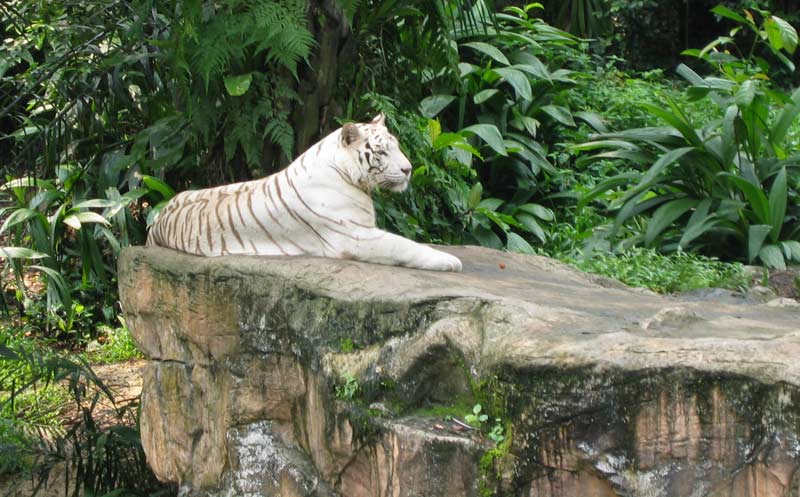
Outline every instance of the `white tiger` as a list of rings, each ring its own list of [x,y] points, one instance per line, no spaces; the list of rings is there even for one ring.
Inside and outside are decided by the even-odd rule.
[[[148,235],[147,246],[158,245],[202,256],[243,255],[310,255],[442,271],[459,271],[462,267],[460,260],[454,256],[379,229],[375,225],[375,214],[370,192],[378,186],[400,192],[407,188],[412,166],[400,149],[397,140],[388,130],[382,113],[368,123],[348,123],[308,149],[285,169],[263,179],[180,193],[168,202],[159,214]]]

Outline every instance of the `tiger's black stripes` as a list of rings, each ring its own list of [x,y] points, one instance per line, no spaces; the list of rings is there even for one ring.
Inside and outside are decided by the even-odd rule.
[[[252,215],[254,220],[272,243],[280,250],[283,255],[288,255],[281,245],[277,243],[271,234],[268,228],[265,226],[263,224],[255,213],[252,206],[252,195],[247,195],[247,205],[248,209]]]
[[[281,202],[290,216],[297,221],[305,225],[316,235],[323,245],[327,245],[330,249],[335,250],[335,249],[326,238],[321,235],[307,220],[297,215],[295,211],[287,204],[282,195],[280,187],[279,174],[275,180],[275,185],[277,197]],[[323,251],[323,257],[325,254],[323,249]]]

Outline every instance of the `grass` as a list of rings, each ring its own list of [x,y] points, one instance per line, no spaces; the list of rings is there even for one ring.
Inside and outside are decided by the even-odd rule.
[[[123,322],[121,327],[113,328],[106,326],[98,326],[98,340],[91,342],[86,352],[72,354],[63,350],[58,343],[36,335],[32,328],[11,323],[0,323],[0,475],[13,475],[29,469],[33,461],[26,457],[27,449],[45,441],[58,438],[65,430],[64,422],[68,407],[74,406],[74,397],[68,386],[72,372],[63,370],[54,376],[48,371],[62,360],[98,364],[122,362],[142,357]]]
[[[113,328],[106,326],[100,326],[98,329],[100,336],[97,341],[91,343],[91,347],[87,347],[87,359],[94,364],[108,364],[129,361],[127,360],[143,358],[143,356],[133,341],[129,331],[123,320],[123,325],[117,328]]]
[[[748,287],[749,278],[742,264],[725,262],[692,253],[678,252],[671,254],[662,254],[653,249],[641,248],[629,248],[617,254],[605,253],[596,253],[593,257],[584,259],[569,257],[563,259],[580,270],[617,279],[630,286],[647,288],[659,293],[675,293],[707,288],[724,288],[734,290],[742,290]]]

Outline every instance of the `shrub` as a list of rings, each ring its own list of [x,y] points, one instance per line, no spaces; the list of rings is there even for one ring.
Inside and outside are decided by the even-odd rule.
[[[652,249],[642,248],[632,248],[616,253],[597,253],[585,258],[567,258],[566,261],[581,270],[614,278],[630,286],[647,288],[660,293],[674,293],[706,288],[725,288],[738,291],[748,288],[748,277],[742,265],[737,263],[725,263],[718,260],[680,251],[667,255],[663,255]]]
[[[767,67],[764,59],[747,59],[716,51],[717,46],[731,43],[733,39],[726,37],[717,40],[704,49],[687,53],[713,64],[719,76],[702,78],[687,66],[681,65],[677,71],[689,81],[688,97],[711,100],[720,107],[722,118],[693,122],[680,106],[666,97],[667,110],[658,101],[643,105],[649,113],[663,122],[664,126],[652,126],[596,135],[591,141],[572,148],[578,151],[610,150],[582,159],[583,164],[596,160],[621,159],[642,166],[641,170],[625,171],[604,181],[583,197],[580,205],[585,205],[603,194],[609,202],[609,208],[617,213],[611,235],[616,234],[624,224],[641,215],[649,215],[646,229],[636,230],[629,244],[642,243],[667,249],[700,250],[723,257],[739,257],[751,262],[758,260],[771,267],[782,268],[788,260],[800,261],[800,229],[797,206],[798,161],[791,148],[793,139],[788,133],[800,110],[800,91],[788,94],[770,84],[763,70]],[[766,44],[785,64],[791,64],[782,51],[793,52],[797,44],[797,33],[788,23],[763,11],[760,24],[719,6],[715,12],[735,20],[755,34],[756,43]]]

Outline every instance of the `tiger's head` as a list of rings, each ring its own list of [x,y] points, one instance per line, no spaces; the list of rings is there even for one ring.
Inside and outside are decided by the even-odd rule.
[[[410,162],[400,149],[398,140],[390,133],[385,124],[385,117],[382,113],[368,123],[347,123],[342,128],[340,138],[340,145],[347,152],[351,159],[351,176],[357,184],[367,191],[380,187],[399,192],[404,191],[409,183],[412,167]]]

